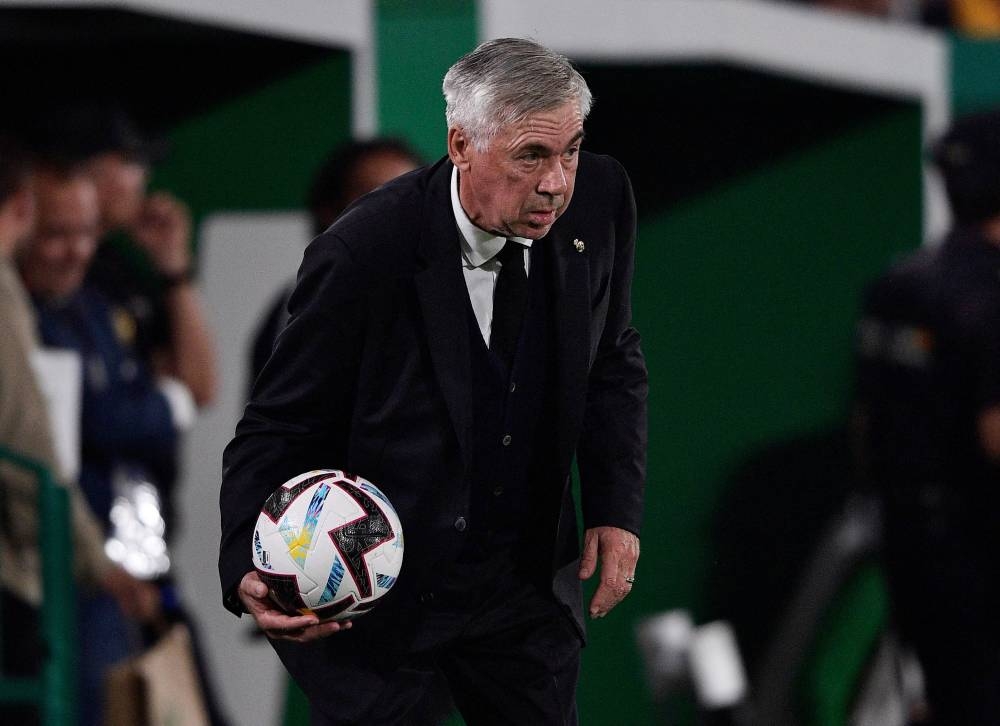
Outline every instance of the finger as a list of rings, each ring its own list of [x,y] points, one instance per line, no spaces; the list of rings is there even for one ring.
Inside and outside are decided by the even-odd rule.
[[[601,582],[594,594],[591,601],[589,611],[592,617],[603,617],[620,602],[628,593],[631,587],[624,579],[616,574],[610,574],[602,577]],[[602,575],[609,570],[602,567]]]
[[[603,617],[625,597],[631,589],[631,585],[626,582],[622,567],[625,563],[618,547],[607,546],[601,549],[601,581],[592,598],[589,611],[592,617]]]
[[[351,621],[327,621],[303,628],[290,631],[279,631],[274,633],[265,631],[268,636],[277,639],[287,640],[302,643],[313,641],[329,636],[340,631],[350,629],[352,626]]]
[[[319,622],[314,614],[291,616],[274,609],[263,609],[259,611],[251,613],[262,630],[269,633],[273,632],[282,634],[296,631],[300,632],[311,626],[316,626]]]
[[[239,589],[239,594],[249,608],[250,604],[246,602],[246,597],[256,601],[264,602],[267,596],[269,591],[266,585],[262,581],[256,578],[248,578],[241,582]]]
[[[590,578],[594,573],[596,569],[598,557],[598,538],[596,534],[592,532],[587,532],[585,536],[583,552],[581,556],[581,560],[578,575],[579,579],[584,580]]]

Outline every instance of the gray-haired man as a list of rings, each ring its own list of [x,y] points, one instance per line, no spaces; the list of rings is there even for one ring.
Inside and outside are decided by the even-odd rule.
[[[268,634],[284,663],[311,699],[316,724],[408,724],[407,712],[436,673],[443,673],[468,724],[575,724],[574,699],[583,629],[581,582],[600,568],[600,583],[588,607],[592,617],[602,617],[630,592],[635,572],[645,473],[647,377],[637,333],[629,326],[636,212],[628,177],[615,160],[579,151],[591,92],[566,59],[528,40],[504,39],[487,42],[457,62],[445,77],[449,155],[435,165],[403,176],[357,202],[308,247],[290,305],[291,316],[224,458],[220,573],[227,606],[250,613]],[[276,485],[307,469],[342,467],[375,481],[394,503],[406,532],[406,560],[398,583],[371,613],[355,624],[317,623],[315,616],[287,616],[275,610],[251,564],[250,536],[260,506]],[[581,556],[570,485],[573,454],[578,462],[586,532]]]

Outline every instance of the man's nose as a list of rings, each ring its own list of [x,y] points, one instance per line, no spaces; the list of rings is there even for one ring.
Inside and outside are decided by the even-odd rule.
[[[553,156],[546,160],[544,169],[538,185],[538,193],[553,196],[559,196],[565,194],[568,187],[566,173],[558,156]]]

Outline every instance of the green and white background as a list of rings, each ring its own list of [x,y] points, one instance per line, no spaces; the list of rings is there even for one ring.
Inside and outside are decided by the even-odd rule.
[[[722,507],[748,465],[773,446],[842,429],[849,401],[851,336],[861,288],[892,256],[934,237],[948,225],[939,187],[921,163],[923,141],[945,127],[951,114],[1000,102],[1000,50],[997,45],[956,39],[925,31],[753,0],[423,0],[287,0],[142,0],[98,3],[20,2],[0,4],[0,26],[14,7],[69,14],[93,6],[108,23],[140,29],[116,38],[131,63],[148,63],[172,94],[159,103],[143,84],[129,84],[120,95],[141,100],[145,120],[165,130],[174,150],[155,175],[154,186],[175,190],[196,215],[201,275],[224,374],[222,395],[188,439],[177,564],[186,599],[199,618],[222,695],[237,724],[268,726],[284,720],[285,683],[268,646],[221,608],[216,573],[220,455],[242,410],[249,335],[275,290],[293,276],[308,232],[300,207],[310,175],[324,153],[351,135],[403,135],[431,161],[444,154],[445,136],[440,80],[450,63],[483,39],[505,35],[530,36],[569,55],[582,67],[598,98],[589,126],[588,148],[620,157],[634,178],[640,215],[634,306],[651,373],[648,503],[636,590],[612,616],[591,626],[579,695],[582,724],[656,724],[634,641],[634,625],[646,615],[683,607],[700,623],[718,614],[719,578],[744,566],[713,541]],[[861,578],[835,607],[800,691],[804,723],[842,724],[852,675],[867,652],[885,609],[879,580]],[[806,546],[794,538],[746,543],[762,581],[795,579],[790,565]],[[808,468],[783,491],[782,521],[809,522],[831,477]],[[196,102],[179,102],[185,85],[199,88]],[[761,491],[760,508],[770,507],[766,480]]]

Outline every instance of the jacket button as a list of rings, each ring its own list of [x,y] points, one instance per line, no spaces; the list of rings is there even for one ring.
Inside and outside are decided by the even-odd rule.
[[[512,436],[509,434],[507,434],[503,436],[502,442],[503,446],[508,446],[510,445],[512,441]]]
[[[465,518],[460,516],[455,520],[454,524],[454,528],[459,532],[465,531],[467,527],[467,523]]]
[[[419,599],[420,603],[426,603],[434,600],[434,592],[427,592],[420,594]]]
[[[497,485],[493,490],[493,494],[498,497],[502,495],[504,491],[504,487],[501,485]]]
[[[510,393],[514,393],[516,390],[517,385],[516,382],[511,382],[510,385],[509,389]]]

